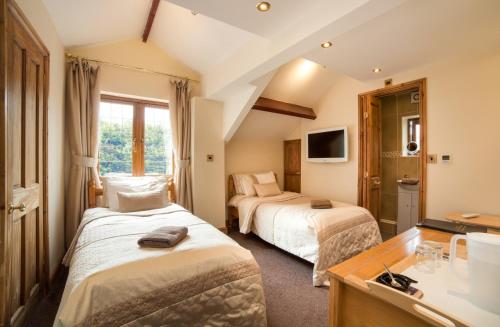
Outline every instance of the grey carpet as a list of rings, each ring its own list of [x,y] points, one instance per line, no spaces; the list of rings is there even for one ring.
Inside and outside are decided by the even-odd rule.
[[[267,308],[268,326],[273,327],[287,326],[285,327],[302,326],[312,327],[319,326],[327,326],[327,314],[328,288],[315,288],[312,284],[312,264],[285,252],[263,241],[253,234],[245,235],[234,232],[229,235],[242,246],[251,251],[261,268],[263,279]]]
[[[327,302],[328,288],[317,288],[312,286],[312,264],[302,260],[264,242],[254,235],[244,235],[234,232],[229,235],[242,246],[251,251],[261,268],[263,278],[267,309],[268,326],[273,327],[288,326],[286,327],[301,326],[315,327],[327,325]],[[48,327],[52,326],[63,291],[67,273],[63,272],[55,281],[51,291],[34,310],[33,314],[27,321],[26,326]]]

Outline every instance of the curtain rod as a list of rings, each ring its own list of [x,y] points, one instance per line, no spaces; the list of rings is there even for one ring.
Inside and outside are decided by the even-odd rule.
[[[70,53],[66,53],[66,58],[75,59],[82,59],[87,61],[115,67],[132,70],[148,73],[167,76],[175,78],[185,79],[194,82],[200,82],[199,80],[177,75],[151,70],[144,68],[135,66],[131,66],[113,63],[111,62],[105,61],[89,58],[78,56],[76,56]]]

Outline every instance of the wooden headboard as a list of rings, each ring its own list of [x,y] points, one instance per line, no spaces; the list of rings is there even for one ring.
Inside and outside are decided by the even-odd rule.
[[[97,205],[97,201],[98,197],[103,195],[103,189],[101,186],[100,188],[96,187],[95,181],[93,179],[89,182],[88,186],[89,208],[95,208]],[[173,178],[170,177],[167,182],[168,196],[169,202],[175,203],[176,201],[175,187],[174,186]]]
[[[234,179],[232,174],[230,174],[228,180],[228,195],[227,202],[234,196],[237,194],[236,191],[234,184]],[[276,180],[277,181],[278,181],[278,177],[276,173],[274,173]]]

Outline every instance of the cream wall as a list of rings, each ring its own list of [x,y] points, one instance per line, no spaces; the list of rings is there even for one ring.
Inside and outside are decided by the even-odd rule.
[[[194,214],[219,228],[225,226],[225,203],[224,162],[225,152],[223,134],[223,103],[198,97],[194,97],[191,104],[192,108],[192,152],[191,163],[193,182],[193,192]],[[214,155],[214,161],[210,162],[206,159],[208,154]]]
[[[497,172],[500,165],[500,154],[498,142],[500,138],[500,103],[497,98],[500,87],[500,50],[493,55],[471,58],[461,58],[424,66],[392,76],[394,84],[427,77],[428,150],[430,154],[452,154],[452,161],[449,165],[441,163],[428,165],[427,218],[443,218],[447,212],[455,210],[500,214],[499,188],[500,176]],[[357,199],[357,172],[358,158],[357,97],[359,93],[383,87],[383,80],[364,83],[345,76],[337,78],[333,86],[315,109],[318,117],[315,121],[302,120],[301,133],[303,138],[306,131],[321,128],[346,125],[349,129],[349,162],[337,164],[316,164],[305,161],[305,154],[303,149],[302,188],[304,193],[355,203]]]
[[[186,77],[200,81],[200,75],[195,71],[167,54],[150,41],[144,44],[140,39],[135,39],[114,43],[82,47],[75,47],[67,49],[67,52],[77,56],[104,61],[127,66],[139,67],[154,71]],[[133,70],[115,67],[103,64],[101,67],[101,85],[102,91],[165,100],[169,100],[169,84],[170,78],[164,75],[147,73]],[[196,82],[192,84],[194,88],[194,95],[199,94],[200,84]]]
[[[228,179],[229,175],[236,173],[245,173],[273,171],[277,174],[279,187],[283,190],[283,182],[284,174],[283,161],[284,149],[283,140],[278,139],[262,140],[250,140],[233,140],[226,144],[226,184]]]
[[[52,277],[59,267],[64,251],[64,175],[60,172],[64,172],[64,130],[65,126],[64,111],[64,49],[49,15],[41,0],[15,0],[33,26],[50,52],[50,67],[48,105],[48,195],[49,232],[50,277]]]

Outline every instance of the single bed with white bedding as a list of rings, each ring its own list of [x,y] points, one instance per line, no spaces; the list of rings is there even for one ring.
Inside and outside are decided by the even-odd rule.
[[[121,213],[105,208],[88,209],[85,213],[76,236],[64,260],[69,267],[69,274],[54,326],[255,326],[266,326],[266,310],[260,270],[251,253],[214,227],[176,204],[170,204],[165,207],[146,211]],[[188,228],[188,236],[174,247],[166,248],[145,248],[138,245],[139,238],[152,231],[163,226],[184,226]]]
[[[311,198],[298,193],[284,192],[277,195],[262,197],[254,195],[233,195],[228,205],[237,208],[240,232],[245,234],[252,232],[267,242],[314,264],[313,273],[313,285],[318,286],[328,284],[328,277],[326,272],[328,268],[378,244],[382,241],[378,225],[376,221],[367,209],[344,203],[332,201],[333,209],[311,209]],[[229,183],[235,183],[231,178]],[[233,192],[237,192],[235,187]]]

